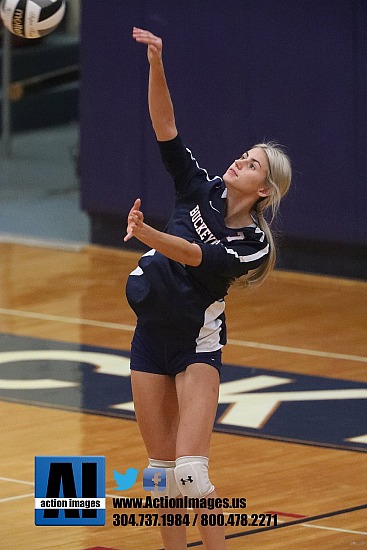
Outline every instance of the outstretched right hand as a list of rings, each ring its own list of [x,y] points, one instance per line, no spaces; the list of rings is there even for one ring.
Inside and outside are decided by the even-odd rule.
[[[151,64],[157,61],[161,61],[162,57],[162,39],[156,36],[152,33],[146,30],[141,29],[133,26],[133,37],[136,41],[148,45],[147,54],[149,63]]]

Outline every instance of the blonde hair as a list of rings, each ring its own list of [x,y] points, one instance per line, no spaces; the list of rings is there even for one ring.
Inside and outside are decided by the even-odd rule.
[[[265,234],[269,245],[269,254],[264,262],[256,269],[249,272],[246,276],[241,278],[246,286],[257,286],[263,282],[275,265],[276,257],[276,250],[270,226],[274,219],[278,211],[281,200],[288,191],[291,183],[292,172],[290,159],[279,145],[273,142],[255,144],[252,148],[261,148],[265,153],[267,157],[269,165],[269,171],[267,175],[266,183],[270,191],[269,195],[258,200],[254,205],[253,210],[259,226]],[[270,210],[270,218],[269,224],[265,218],[265,213]]]

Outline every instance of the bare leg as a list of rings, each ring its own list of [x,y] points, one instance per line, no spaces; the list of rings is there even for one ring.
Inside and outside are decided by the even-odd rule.
[[[176,452],[177,457],[184,456],[209,456],[209,449],[212,430],[217,410],[219,387],[219,374],[215,368],[206,364],[192,364],[185,371],[176,375],[176,383],[180,415],[177,439]],[[218,526],[202,526],[200,518],[199,527],[205,550],[226,550],[224,527]],[[222,509],[201,509],[196,511],[200,514],[222,514]],[[215,490],[207,498],[219,498]]]
[[[176,457],[176,443],[179,414],[175,383],[173,377],[137,371],[132,370],[131,378],[135,412],[141,434],[149,457],[159,460],[174,461]],[[186,550],[187,546],[186,539],[186,526],[161,526],[161,535],[166,550]],[[184,510],[179,509],[172,510],[161,509],[161,513],[173,512],[183,514]]]

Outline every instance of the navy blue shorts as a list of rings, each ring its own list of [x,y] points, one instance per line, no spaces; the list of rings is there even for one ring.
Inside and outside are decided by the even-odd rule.
[[[221,349],[211,352],[203,352],[197,353],[195,349],[189,350],[185,350],[179,349],[171,339],[158,338],[149,333],[137,325],[132,342],[131,349],[130,368],[133,370],[157,374],[174,376],[180,372],[185,370],[189,365],[196,363],[203,363],[208,364],[216,368],[220,374],[220,371],[222,363],[221,359],[222,353]]]

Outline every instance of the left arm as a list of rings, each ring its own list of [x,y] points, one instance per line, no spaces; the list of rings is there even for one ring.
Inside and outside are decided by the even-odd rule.
[[[179,237],[161,232],[144,223],[144,218],[143,214],[140,210],[141,202],[140,198],[136,200],[129,214],[128,219],[127,233],[123,241],[126,242],[133,237],[135,237],[142,242],[172,260],[195,267],[199,266],[202,260],[202,252],[200,246],[195,243],[191,243]]]

